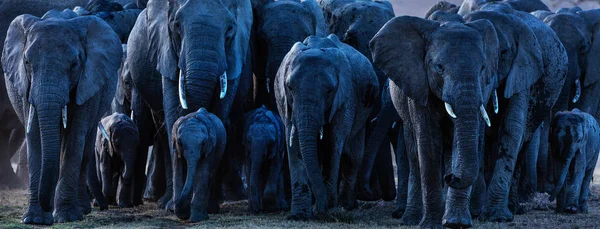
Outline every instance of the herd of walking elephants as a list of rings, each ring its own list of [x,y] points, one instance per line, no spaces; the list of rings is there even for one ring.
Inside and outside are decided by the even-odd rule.
[[[0,3],[0,40],[4,40],[1,68],[4,74],[0,105],[0,184],[11,187],[28,187],[30,200],[21,222],[48,225],[81,220],[95,208],[132,207],[149,200],[183,220],[199,222],[218,212],[222,201],[248,199],[250,212],[289,211],[289,220],[309,220],[327,217],[329,209],[341,207],[348,212],[357,208],[357,201],[396,200],[396,208],[391,214],[402,225],[418,225],[424,228],[464,228],[472,226],[474,219],[498,222],[513,221],[513,214],[525,214],[520,204],[530,201],[536,193],[547,193],[556,204],[556,213],[587,213],[590,186],[600,147],[600,9],[563,8],[553,13],[541,0],[466,0],[459,6],[444,1],[433,5],[424,17],[395,16],[391,3],[385,0],[138,0],[127,3],[104,0],[63,0],[31,1],[6,0]],[[18,169],[14,173],[10,160],[18,157]]]

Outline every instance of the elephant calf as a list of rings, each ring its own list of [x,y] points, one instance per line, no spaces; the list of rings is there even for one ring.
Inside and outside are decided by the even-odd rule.
[[[247,113],[244,118],[243,143],[247,153],[246,168],[246,176],[248,179],[250,210],[256,213],[262,210],[286,210],[288,207],[285,199],[283,173],[282,167],[286,161],[284,161],[284,149],[285,145],[283,124],[279,116],[270,111],[264,106]]]
[[[556,212],[577,213],[588,213],[587,201],[590,190],[590,183],[593,177],[593,173],[598,159],[598,154],[600,150],[600,129],[598,124],[593,116],[574,108],[571,112],[567,111],[557,113],[554,118],[551,124],[551,136],[550,140],[552,143],[549,161],[551,174],[550,178],[553,182],[554,186],[554,190],[551,194],[550,200],[557,199],[557,203]]]
[[[116,112],[111,115],[103,118],[98,124],[95,148],[97,163],[98,178],[101,182],[102,186],[102,192],[109,203],[114,201],[117,185],[120,184],[117,202],[119,207],[133,207],[132,198],[134,171],[136,167],[139,138],[139,134],[138,129],[134,122],[126,115]],[[104,210],[107,206],[100,206]],[[145,161],[140,161],[140,163],[145,163]],[[137,176],[136,179],[142,179]]]
[[[216,172],[225,149],[226,141],[226,134],[224,126],[218,117],[213,114],[208,112],[204,107],[196,112],[191,113],[178,119],[173,126],[172,139],[172,147],[175,151],[173,156],[174,162],[173,175],[174,189],[175,213],[178,218],[195,222],[208,219],[208,209],[218,209],[218,198],[215,198],[220,182],[219,176],[217,176]]]

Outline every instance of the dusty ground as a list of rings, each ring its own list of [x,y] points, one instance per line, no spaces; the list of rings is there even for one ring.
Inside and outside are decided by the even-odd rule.
[[[331,221],[325,222],[294,222],[285,220],[287,213],[278,213],[262,215],[253,215],[246,211],[247,201],[241,201],[222,204],[222,214],[210,215],[209,221],[193,224],[182,222],[173,215],[161,210],[157,210],[155,203],[147,203],[146,205],[130,209],[112,209],[105,211],[94,211],[81,222],[54,225],[53,228],[189,228],[323,228],[382,228],[399,227],[398,220],[390,218],[394,206],[393,202],[362,202],[360,209],[350,212],[344,212],[340,210],[333,214]],[[475,222],[475,228],[597,228],[600,224],[600,186],[595,186],[592,193],[589,214],[567,215],[557,215],[551,209],[543,210],[531,210],[524,215],[516,216],[514,222],[508,223],[487,223]],[[20,223],[21,217],[26,207],[27,197],[25,190],[6,190],[0,190],[0,228],[35,228]],[[536,204],[530,204],[528,208],[545,208],[551,205],[538,200]]]

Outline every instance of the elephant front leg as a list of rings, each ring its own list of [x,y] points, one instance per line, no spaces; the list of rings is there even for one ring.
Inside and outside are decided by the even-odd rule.
[[[329,156],[330,161],[326,161],[323,167],[323,173],[325,176],[325,186],[327,191],[328,203],[329,204],[328,208],[332,208],[338,205],[338,184],[340,168],[340,163],[343,149],[344,145],[343,143],[333,143],[330,157]]]
[[[210,169],[210,163],[207,161],[202,161],[200,166],[197,170],[195,178],[196,183],[194,187],[194,195],[191,201],[190,216],[189,221],[193,223],[210,219],[209,218],[208,212],[209,204],[209,200],[211,189],[206,187],[211,187],[210,176],[211,178]]]
[[[400,218],[400,225],[417,225],[423,217],[423,199],[421,195],[421,183],[420,170],[418,158],[418,153],[416,147],[416,139],[414,139],[414,133],[409,122],[408,125],[405,125],[405,137],[407,159],[407,163],[409,167],[407,190],[407,201],[406,206],[403,212],[397,211],[395,210],[392,214],[392,218]]]
[[[397,141],[395,149],[395,153],[396,165],[397,169],[396,171],[398,182],[396,190],[397,191],[396,198],[396,206],[393,212],[393,218],[399,218],[405,211],[407,204],[408,193],[409,175],[410,171],[409,167],[409,163],[406,150],[406,142],[404,133],[404,129],[403,124],[399,129],[398,134]]]
[[[38,118],[34,117],[32,122],[30,131],[27,135],[27,140],[26,142],[28,150],[29,178],[29,205],[26,211],[23,215],[22,222],[25,224],[30,224],[51,225],[55,222],[51,212],[44,212],[41,208],[38,198],[39,188],[39,182],[41,174],[41,143]]]
[[[363,158],[364,148],[365,128],[359,132],[357,137],[348,142],[348,146],[345,146],[343,157],[344,157],[344,162],[341,168],[343,180],[342,181],[342,192],[340,195],[340,205],[347,210],[355,209],[358,205],[356,198],[355,188],[358,174],[361,164]]]
[[[289,216],[287,218],[290,220],[302,221],[312,219],[314,216],[312,212],[312,195],[308,179],[308,175],[305,168],[304,163],[300,154],[298,135],[296,134],[291,138],[289,137],[290,129],[287,125],[287,139],[289,139],[293,142],[286,141],[286,145],[288,146],[288,159],[290,174],[292,199],[291,202],[291,208]]]
[[[168,144],[172,138],[172,127],[176,120],[182,116],[183,116],[184,112],[183,108],[182,108],[178,99],[179,98],[177,81],[173,81],[165,77],[162,77],[163,100],[164,116],[165,125],[166,129],[166,133],[160,133],[159,136],[166,139],[161,139],[161,144],[164,144],[165,153],[158,156],[162,156],[164,160],[164,164],[166,181],[166,187],[164,195],[157,202],[159,209],[171,208],[173,202],[172,198],[173,194],[172,169],[172,161],[174,149],[173,149],[171,144]],[[162,128],[157,125],[157,129]],[[166,150],[168,146],[168,152]]]
[[[508,208],[508,201],[510,185],[524,132],[528,105],[528,89],[515,95],[510,99],[500,131],[498,151],[499,158],[496,161],[493,174],[488,189],[488,198],[485,211],[480,218],[485,221],[504,222],[513,220],[513,215]]]

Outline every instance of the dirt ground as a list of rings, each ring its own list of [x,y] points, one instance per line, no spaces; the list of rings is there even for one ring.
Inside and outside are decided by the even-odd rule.
[[[125,209],[112,208],[105,211],[98,211],[94,209],[92,213],[86,216],[84,221],[64,224],[56,224],[51,228],[287,228],[381,228],[400,227],[397,219],[390,218],[394,207],[394,202],[360,202],[360,209],[348,212],[339,209],[333,211],[331,219],[327,221],[295,222],[286,220],[287,213],[277,213],[258,215],[254,215],[248,212],[246,201],[222,203],[220,214],[211,215],[209,220],[193,224],[181,221],[171,214],[162,210],[158,210],[155,203],[149,203],[135,208]],[[553,204],[546,202],[547,196],[539,195],[532,203],[525,206],[529,211],[524,215],[515,216],[515,221],[508,223],[486,223],[475,221],[475,228],[600,228],[600,185],[592,187],[592,194],[590,198],[590,214],[567,215],[555,214],[551,208]],[[27,190],[11,190],[5,189],[0,191],[0,228],[39,228],[19,223],[27,205]]]

